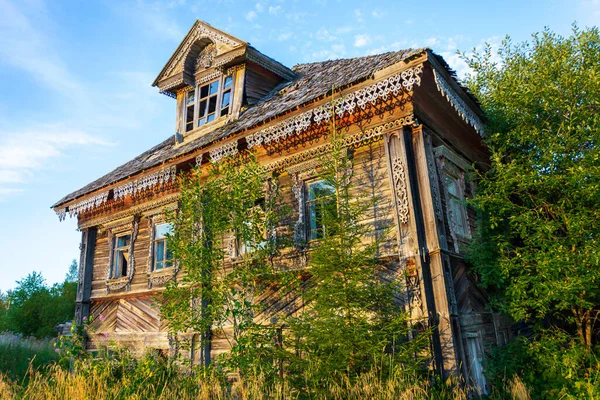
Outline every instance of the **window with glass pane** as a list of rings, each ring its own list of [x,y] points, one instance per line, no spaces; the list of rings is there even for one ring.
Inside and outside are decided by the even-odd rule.
[[[194,118],[195,96],[195,91],[191,90],[186,95],[186,112],[185,116],[186,120],[186,132],[192,130],[194,127]]]
[[[172,258],[172,254],[169,250],[167,246],[166,235],[172,233],[172,225],[168,223],[163,224],[159,224],[154,227],[154,238],[153,242],[154,252],[153,256],[154,264],[154,271],[161,270],[164,268],[172,267],[173,263]]]
[[[325,232],[324,230],[323,219],[325,209],[336,205],[334,195],[335,191],[334,187],[322,180],[320,181],[312,182],[307,184],[308,194],[307,206],[309,237],[312,240],[322,238]]]
[[[459,185],[458,179],[449,175],[445,176],[449,202],[448,206],[453,217],[455,225],[456,232],[461,235],[466,235],[467,215],[464,202],[464,197]]]
[[[254,224],[250,221],[244,221],[244,225],[248,232],[247,236],[251,236],[250,240],[244,240],[238,233],[237,238],[237,256],[240,256],[244,254],[251,253],[257,250],[265,248],[267,244],[267,231],[266,227],[259,224]],[[264,198],[257,201],[251,212],[261,214],[264,212]]]
[[[199,103],[198,126],[201,126],[209,122],[213,121],[216,117],[217,105],[219,90],[220,81],[215,81],[202,86],[199,89]]]
[[[224,78],[223,85],[223,91],[220,110],[220,114],[221,116],[229,114],[231,99],[232,83],[232,79],[231,75]]]
[[[129,255],[130,241],[131,235],[123,235],[117,236],[114,240],[113,267],[112,278],[117,278],[127,276],[128,270]]]

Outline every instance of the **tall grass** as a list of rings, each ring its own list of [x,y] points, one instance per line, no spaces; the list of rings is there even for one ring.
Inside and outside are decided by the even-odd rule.
[[[58,360],[59,355],[55,352],[53,340],[47,339],[38,339],[25,337],[8,332],[0,333],[0,372],[13,379],[18,379],[23,378],[30,367],[36,369]]]
[[[150,353],[138,360],[125,350],[106,350],[93,359],[77,360],[66,369],[55,363],[56,355],[49,346],[50,342],[39,342],[4,336],[1,343],[8,351],[2,355],[4,361],[11,354],[22,354],[21,361],[6,364],[0,374],[0,399],[47,400],[137,399],[260,400],[266,399],[285,400],[302,400],[307,399],[326,400],[358,400],[366,399],[399,400],[437,399],[467,400],[469,392],[455,381],[440,382],[432,387],[430,377],[409,374],[400,370],[387,375],[378,370],[373,370],[352,379],[345,375],[332,373],[328,380],[315,379],[312,385],[310,371],[306,371],[306,384],[304,389],[292,385],[292,380],[266,376],[260,373],[234,380],[230,379],[217,369],[183,369],[180,365]],[[530,399],[527,389],[517,377],[506,382],[504,397],[497,395],[491,398]],[[27,367],[22,367],[27,360],[31,360]],[[35,358],[30,354],[40,351]],[[16,365],[18,369],[12,370],[7,369]],[[43,362],[49,363],[42,369]]]

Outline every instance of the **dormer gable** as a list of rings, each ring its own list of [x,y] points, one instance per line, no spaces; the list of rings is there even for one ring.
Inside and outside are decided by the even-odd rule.
[[[180,45],[155,80],[153,86],[158,87],[161,93],[177,99],[176,138],[179,143],[201,136],[205,133],[238,118],[243,108],[254,104],[282,83],[293,79],[295,75],[293,71],[276,61],[266,56],[245,42],[217,29],[202,21],[196,21]]]

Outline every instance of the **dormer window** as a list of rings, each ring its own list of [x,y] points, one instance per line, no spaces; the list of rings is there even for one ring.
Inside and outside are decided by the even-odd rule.
[[[186,132],[202,126],[230,113],[231,105],[231,99],[233,84],[233,79],[231,75],[228,75],[207,83],[187,92],[185,102],[185,128]]]

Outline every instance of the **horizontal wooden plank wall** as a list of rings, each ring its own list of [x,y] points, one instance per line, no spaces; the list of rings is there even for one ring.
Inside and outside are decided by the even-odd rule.
[[[151,236],[148,219],[144,217],[139,221],[139,231],[134,247],[136,266],[129,290],[121,289],[107,293],[106,282],[106,273],[109,260],[109,246],[106,231],[100,230],[95,249],[93,282],[92,287],[92,314],[96,319],[92,327],[93,332],[90,342],[90,349],[96,348],[99,344],[114,341],[140,352],[147,347],[165,349],[169,347],[166,322],[161,320],[153,299],[163,289],[160,285],[148,289],[147,266]],[[393,197],[388,175],[383,142],[379,141],[355,150],[353,156],[353,172],[351,180],[354,185],[352,196],[356,198],[360,197],[378,196],[379,200],[375,208],[366,215],[360,223],[373,225],[374,231],[381,243],[379,250],[380,256],[388,261],[388,268],[383,274],[384,280],[403,280],[400,270],[402,265],[398,260],[398,242],[394,228]],[[286,288],[272,288],[255,299],[262,304],[264,310],[255,317],[257,322],[269,324],[273,315],[292,315],[301,311],[303,305],[299,294]],[[230,327],[213,334],[212,355],[214,357],[230,348],[232,341],[232,331]],[[291,178],[285,170],[278,178],[283,202],[294,207],[296,201],[291,191]],[[282,268],[300,268],[301,264],[298,259],[282,262]],[[259,154],[259,162],[271,161],[272,157],[263,152]],[[399,306],[403,305],[404,297],[402,293],[398,293],[397,300]],[[289,217],[292,222],[298,218],[296,213]],[[317,140],[312,146],[323,144],[324,140]],[[183,275],[183,271],[178,274],[178,279]],[[228,262],[229,268],[234,268],[232,264]]]

